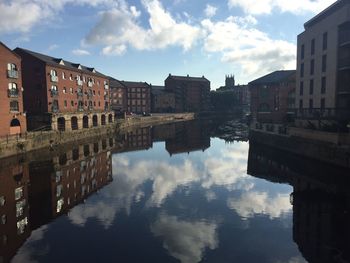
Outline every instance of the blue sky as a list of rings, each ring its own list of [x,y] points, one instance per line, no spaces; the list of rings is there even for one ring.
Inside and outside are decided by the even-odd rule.
[[[176,75],[206,76],[211,82],[211,88],[215,89],[224,84],[225,74],[235,74],[236,83],[244,84],[274,70],[295,68],[296,46],[296,36],[303,31],[303,23],[334,2],[334,0],[221,0],[214,1],[190,0],[71,0],[0,0],[0,40],[11,48],[22,47],[96,68],[101,72],[122,80],[144,81],[160,86],[169,73]]]

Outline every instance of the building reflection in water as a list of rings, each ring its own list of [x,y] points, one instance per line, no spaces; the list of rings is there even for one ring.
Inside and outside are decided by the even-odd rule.
[[[293,186],[293,192],[291,195],[291,202],[293,206],[293,237],[301,252],[306,260],[311,263],[350,262],[350,193],[348,190],[350,185],[349,170],[340,167],[336,167],[321,163],[311,160],[307,160],[288,153],[277,150],[270,149],[256,143],[250,143],[248,166],[248,174],[275,182],[287,183]]]
[[[16,252],[30,235],[32,231],[60,216],[67,213],[70,209],[82,202],[88,197],[112,181],[111,149],[114,145],[114,138],[107,138],[97,142],[80,145],[66,149],[53,152],[44,152],[35,157],[36,161],[26,160],[20,162],[15,158],[0,161],[0,262],[9,262]]]

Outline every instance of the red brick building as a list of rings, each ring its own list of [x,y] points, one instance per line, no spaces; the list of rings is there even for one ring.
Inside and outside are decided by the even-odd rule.
[[[26,132],[26,118],[23,109],[22,77],[21,66],[21,58],[1,42],[0,43],[0,72],[1,70],[0,79],[0,139],[5,136]]]
[[[48,127],[54,130],[75,130],[83,128],[88,128],[106,124],[114,121],[113,115],[110,109],[109,100],[109,78],[93,69],[88,67],[61,59],[48,56],[20,48],[14,50],[22,59],[22,77],[25,88],[24,97],[24,108],[28,114],[28,130],[40,129]]]
[[[146,113],[150,113],[151,111],[151,89],[150,85],[145,82],[122,81],[121,81],[118,81],[125,87],[126,91],[127,107],[127,111],[130,112],[140,114],[144,112]]]
[[[174,76],[170,74],[165,81],[165,89],[175,94],[175,112],[199,112],[208,111],[210,108],[210,81],[204,77],[190,77],[189,75],[185,76]]]
[[[110,96],[111,102],[110,100],[111,109],[114,111],[119,113],[128,111],[127,110],[127,89],[123,84],[122,86],[121,82],[111,77],[109,78],[110,88]]]
[[[253,81],[249,83],[251,95],[251,111],[253,119],[259,122],[270,123],[282,123],[286,121],[288,110],[294,110],[295,92],[295,84],[296,70],[286,70],[284,71],[276,71]]]
[[[165,90],[165,86],[155,86],[151,85],[151,106],[152,112],[161,113],[165,113],[174,112],[175,108],[175,94],[169,91],[170,90]]]

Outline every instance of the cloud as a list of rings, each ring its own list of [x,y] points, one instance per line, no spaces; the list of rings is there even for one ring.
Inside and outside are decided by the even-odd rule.
[[[210,53],[219,52],[222,54],[222,61],[238,65],[247,79],[252,79],[263,74],[276,70],[295,68],[296,58],[295,52],[296,48],[295,44],[290,43],[286,41],[272,39],[265,33],[255,28],[257,22],[255,18],[251,16],[240,18],[230,16],[224,21],[213,22],[208,19],[202,21],[202,25],[208,34],[204,42],[204,50]]]
[[[81,49],[76,49],[72,50],[72,53],[77,56],[82,56],[91,55],[89,51]]]
[[[205,15],[209,18],[215,16],[215,15],[217,11],[217,7],[215,7],[209,4],[207,4],[205,9],[204,11]]]
[[[269,196],[266,192],[262,192],[252,191],[244,193],[238,198],[228,198],[227,203],[228,207],[236,211],[241,217],[246,218],[254,217],[255,214],[263,214],[268,215],[271,219],[280,217],[284,214],[291,211],[292,207],[290,203],[289,194],[284,194],[280,193],[273,197]]]
[[[119,56],[124,54],[125,53],[127,49],[126,45],[122,44],[123,45],[118,45],[112,46],[114,45],[104,47],[102,50],[102,54],[105,55]]]
[[[201,262],[205,248],[214,249],[218,248],[217,225],[214,223],[209,223],[201,221],[196,221],[192,222],[179,220],[176,216],[170,216],[165,214],[158,217],[156,222],[152,224],[151,229],[152,233],[157,237],[163,237],[163,247],[168,250],[171,255],[179,260],[183,263],[192,263]]]
[[[287,12],[295,14],[305,13],[306,12],[317,13],[321,11],[326,8],[334,2],[334,0],[296,0],[292,1],[288,0],[261,0],[257,1],[253,0],[228,0],[228,6],[231,8],[238,7],[242,8],[245,13],[250,14],[256,15],[267,14],[271,14],[273,10],[277,9],[278,11],[283,13]]]
[[[186,50],[191,48],[201,36],[201,28],[190,25],[184,22],[177,22],[170,13],[166,11],[158,0],[143,0],[142,3],[149,16],[148,24],[147,28],[140,26],[139,20],[140,12],[134,7],[122,6],[100,13],[100,20],[91,30],[84,40],[84,43],[93,45],[98,44],[108,46],[104,53],[111,53],[110,51],[115,50],[119,51],[122,46],[124,51],[128,45],[138,50],[147,50],[162,49],[171,46],[179,46]]]

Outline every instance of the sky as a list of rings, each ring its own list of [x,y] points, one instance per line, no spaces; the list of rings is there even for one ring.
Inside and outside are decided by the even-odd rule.
[[[225,75],[235,74],[236,84],[245,84],[275,70],[296,69],[296,47],[297,35],[303,32],[303,24],[335,1],[329,0],[164,0],[0,0],[0,40],[11,48],[21,47],[95,68],[102,73],[121,80],[138,81],[145,81],[154,85],[164,85],[164,81],[169,74],[177,75],[204,76],[211,81],[211,90],[224,85]]]

